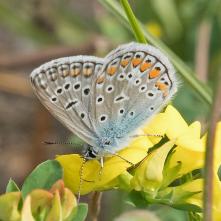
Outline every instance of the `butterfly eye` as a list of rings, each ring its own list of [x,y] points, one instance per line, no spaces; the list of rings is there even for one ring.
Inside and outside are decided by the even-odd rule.
[[[105,144],[106,145],[110,145],[112,143],[109,141],[105,141],[104,145]]]

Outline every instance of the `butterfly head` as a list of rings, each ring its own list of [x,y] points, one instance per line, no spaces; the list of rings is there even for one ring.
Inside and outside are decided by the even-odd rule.
[[[96,149],[89,145],[87,145],[87,149],[84,151],[83,156],[84,158],[88,160],[93,159],[99,158],[98,157],[98,151]]]
[[[103,156],[104,156],[106,151],[104,150],[110,150],[112,146],[112,145],[116,143],[116,142],[112,140],[114,139],[109,138],[105,138],[103,137],[99,139],[99,142],[98,147],[94,147],[89,145],[87,145],[87,147],[84,153],[84,155],[83,153],[85,159],[98,159]]]

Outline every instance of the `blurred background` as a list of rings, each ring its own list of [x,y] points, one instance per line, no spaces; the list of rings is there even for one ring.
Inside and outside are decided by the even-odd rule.
[[[36,165],[49,158],[53,159],[56,154],[73,153],[73,148],[66,145],[45,146],[41,143],[46,140],[53,141],[66,141],[71,139],[78,142],[74,136],[48,113],[33,94],[29,81],[29,74],[37,66],[52,59],[60,57],[81,54],[87,54],[99,56],[103,56],[109,51],[120,44],[135,40],[132,34],[111,14],[101,5],[102,0],[66,0],[62,1],[56,0],[0,0],[0,193],[4,192],[8,180],[11,176],[18,184],[22,184],[23,180]],[[193,69],[200,80],[213,87],[221,59],[221,1],[216,0],[132,0],[130,2],[136,16],[145,24],[145,28],[165,43]],[[205,128],[209,107],[201,100],[184,81],[178,93],[173,102],[189,123],[195,120],[201,121]],[[131,206],[124,204],[125,197],[122,193],[116,192],[104,193],[101,216],[101,220],[113,220]],[[166,207],[160,210],[156,210],[157,215],[166,221],[182,221],[187,220],[186,214]]]

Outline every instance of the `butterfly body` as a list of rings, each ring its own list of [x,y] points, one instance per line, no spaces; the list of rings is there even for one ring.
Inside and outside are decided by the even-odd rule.
[[[168,102],[175,93],[177,89],[177,83],[174,68],[165,55],[157,49],[151,46],[137,43],[130,43],[121,46],[111,52],[104,59],[91,56],[75,56],[58,59],[45,64],[34,70],[31,75],[31,81],[34,89],[41,102],[46,106],[53,115],[57,118],[67,127],[90,145],[85,155],[87,159],[96,158],[101,158],[109,154],[114,153],[121,149],[130,142],[132,135],[136,134],[136,130],[144,124]]]

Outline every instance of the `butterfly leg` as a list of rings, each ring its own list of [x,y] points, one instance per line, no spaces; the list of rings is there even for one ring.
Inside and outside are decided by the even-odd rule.
[[[81,189],[83,182],[83,173],[84,165],[86,164],[87,160],[84,156],[82,164],[80,168],[79,175],[79,180],[80,178],[79,182],[78,191],[78,195],[77,200],[79,204],[80,199],[80,195]]]
[[[99,180],[101,180],[102,173],[103,171],[104,163],[104,159],[102,156],[100,159],[100,164],[101,166],[99,172]]]
[[[159,137],[163,138],[165,136],[158,134],[136,134],[138,135],[134,135],[130,137],[137,138],[135,137],[146,136],[155,137]]]
[[[135,167],[135,164],[126,159],[118,154],[114,152],[108,151],[110,150],[105,150],[105,151],[114,156],[116,156],[123,160],[132,166]]]

